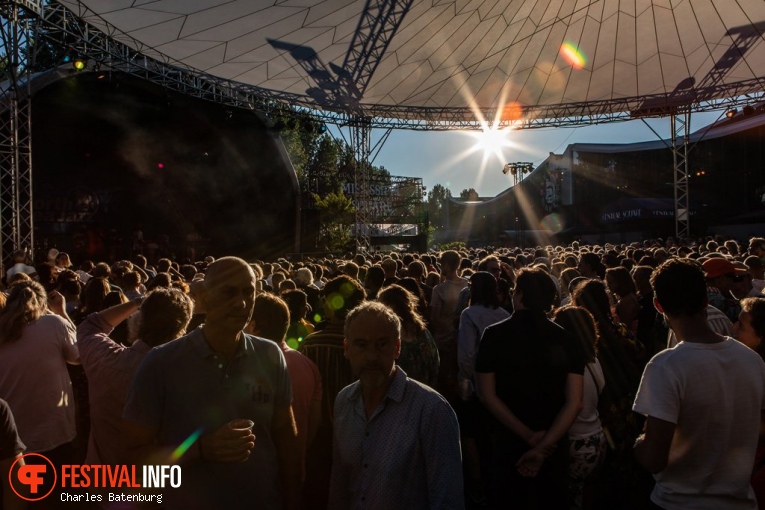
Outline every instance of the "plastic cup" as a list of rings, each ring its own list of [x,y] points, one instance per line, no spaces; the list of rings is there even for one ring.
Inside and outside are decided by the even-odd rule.
[[[228,422],[228,427],[233,430],[238,431],[251,433],[254,426],[254,421],[247,419],[236,419]]]

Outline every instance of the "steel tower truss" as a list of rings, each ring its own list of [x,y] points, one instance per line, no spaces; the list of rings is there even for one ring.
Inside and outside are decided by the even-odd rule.
[[[369,184],[371,144],[371,129],[370,124],[366,118],[358,116],[351,119],[349,123],[351,144],[354,152],[355,165],[354,180],[356,195],[356,208],[355,227],[356,253],[365,253],[369,251],[371,230],[369,210],[370,201]]]
[[[0,260],[7,261],[15,250],[27,250],[31,254],[34,247],[32,179],[30,78],[34,62],[34,54],[37,25],[36,21],[40,13],[39,1],[16,1],[0,2],[0,14],[2,46],[6,64],[3,70],[3,85],[0,91],[0,187]]]
[[[690,235],[690,217],[688,183],[688,146],[690,131],[690,123],[691,113],[687,109],[670,117],[671,131],[671,148],[673,155],[673,162],[675,214],[675,234],[677,238],[684,238]]]

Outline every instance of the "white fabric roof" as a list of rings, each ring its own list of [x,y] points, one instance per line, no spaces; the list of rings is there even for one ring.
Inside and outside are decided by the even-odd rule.
[[[765,90],[765,2],[761,0],[407,0],[394,2],[390,12],[383,0],[212,0],[58,0],[96,28],[114,34],[113,38],[141,50],[145,55],[255,87],[300,96],[306,105],[340,112],[357,101],[369,114],[413,118],[446,111],[467,118],[500,110],[508,120],[521,114],[534,116],[593,115],[607,111],[633,111],[667,103],[680,104]],[[567,43],[576,51],[565,52]]]

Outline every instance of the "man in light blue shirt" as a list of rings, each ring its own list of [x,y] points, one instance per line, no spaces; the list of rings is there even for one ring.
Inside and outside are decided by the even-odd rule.
[[[437,509],[464,509],[462,471],[458,423],[455,414],[444,398],[432,389],[409,378],[395,363],[401,348],[401,327],[399,318],[390,309],[378,302],[365,302],[350,312],[346,319],[344,349],[354,374],[360,379],[341,391],[335,402],[333,464],[328,509],[388,508]]]

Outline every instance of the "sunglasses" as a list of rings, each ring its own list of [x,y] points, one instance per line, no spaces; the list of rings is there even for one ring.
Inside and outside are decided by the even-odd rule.
[[[724,277],[735,282],[740,282],[742,281],[747,277],[743,274],[734,273],[730,273],[723,276],[726,276]]]

